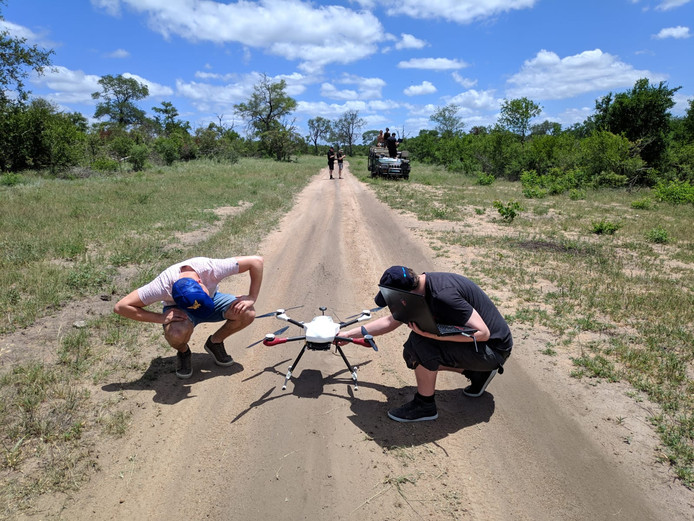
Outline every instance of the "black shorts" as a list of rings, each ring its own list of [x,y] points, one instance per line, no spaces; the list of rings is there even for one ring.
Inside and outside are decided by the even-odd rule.
[[[429,339],[412,332],[403,347],[403,356],[408,368],[413,369],[420,365],[431,371],[437,371],[440,366],[464,369],[475,371],[491,371],[498,368],[501,362],[505,361],[510,354],[511,350],[494,350],[485,343],[477,341],[477,347],[473,341],[462,343]]]

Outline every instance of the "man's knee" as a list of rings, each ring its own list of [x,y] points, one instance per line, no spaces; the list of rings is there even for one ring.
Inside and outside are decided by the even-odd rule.
[[[164,326],[164,337],[169,344],[174,347],[188,343],[193,332],[194,328],[193,323],[189,321],[178,321],[176,322],[172,322]]]

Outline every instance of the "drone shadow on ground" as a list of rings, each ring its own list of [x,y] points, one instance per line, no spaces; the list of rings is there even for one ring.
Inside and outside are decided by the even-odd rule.
[[[412,446],[433,442],[445,438],[450,434],[489,421],[495,410],[494,396],[487,392],[478,398],[470,398],[463,395],[461,389],[436,391],[439,418],[435,421],[408,423],[399,423],[388,418],[387,411],[411,400],[416,391],[416,387],[395,388],[367,381],[358,381],[359,390],[355,391],[346,368],[324,377],[320,371],[313,369],[306,369],[297,374],[293,375],[286,390],[276,394],[272,393],[280,388],[279,384],[269,389],[259,398],[250,404],[231,421],[232,424],[256,408],[275,400],[292,396],[302,398],[318,398],[323,395],[348,400],[352,414],[347,417],[357,427],[382,447]],[[386,397],[386,401],[371,399],[360,399],[361,388],[373,389]],[[255,378],[266,371],[285,377],[276,368],[284,362],[272,365],[247,379]],[[341,385],[346,386],[346,394],[337,392],[335,388]],[[362,367],[371,361],[357,365]]]
[[[192,353],[192,360],[193,374],[190,379],[184,380],[178,378],[174,375],[175,370],[176,356],[166,357],[158,357],[151,360],[149,367],[138,379],[130,382],[115,382],[102,386],[102,390],[109,392],[117,392],[125,390],[148,391],[154,391],[153,401],[160,404],[173,405],[185,399],[193,398],[192,388],[195,384],[212,378],[227,377],[244,371],[243,365],[237,362],[229,367],[216,366],[209,354],[199,353]]]

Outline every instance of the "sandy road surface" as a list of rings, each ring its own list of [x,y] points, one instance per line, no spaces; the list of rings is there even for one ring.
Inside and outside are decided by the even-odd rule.
[[[355,391],[341,358],[331,352],[306,352],[285,392],[281,390],[284,374],[302,346],[299,342],[273,347],[245,347],[287,323],[263,317],[228,342],[228,348],[239,363],[234,368],[217,368],[201,346],[211,329],[199,329],[193,339],[194,378],[181,383],[171,372],[156,379],[148,389],[116,381],[104,387],[108,392],[121,393],[133,410],[133,426],[127,438],[99,449],[100,472],[73,497],[63,502],[62,511],[41,518],[120,520],[302,520],[382,520],[451,519],[474,520],[638,520],[694,519],[693,493],[674,482],[667,469],[654,464],[654,441],[642,408],[626,399],[620,386],[592,386],[569,378],[561,361],[546,361],[537,354],[539,335],[514,329],[516,344],[505,374],[498,376],[481,399],[466,399],[459,390],[466,382],[460,375],[441,374],[438,394],[439,420],[417,424],[399,424],[388,419],[385,411],[410,399],[415,379],[400,358],[406,327],[378,339],[379,353],[357,346],[344,347],[350,362],[359,366],[359,389]],[[446,270],[446,259],[435,259],[421,233],[412,230],[412,221],[389,210],[348,172],[343,180],[329,180],[322,171],[301,194],[293,211],[259,248],[267,263],[258,313],[303,304],[289,315],[308,322],[323,305],[340,320],[372,305],[375,284],[383,269],[393,264],[407,264],[421,271]],[[245,293],[247,280],[241,275],[221,289]],[[301,334],[293,325],[286,335]],[[609,420],[618,416],[626,418],[625,423]]]

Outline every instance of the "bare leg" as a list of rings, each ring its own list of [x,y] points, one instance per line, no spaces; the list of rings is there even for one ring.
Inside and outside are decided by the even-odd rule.
[[[164,325],[164,336],[169,345],[178,351],[184,353],[188,348],[188,343],[193,332],[194,328],[193,324],[189,319],[184,321],[177,321]]]
[[[240,314],[233,314],[231,310],[227,310],[225,317],[227,320],[223,324],[216,332],[212,334],[210,338],[213,343],[222,343],[226,338],[239,331],[251,324],[255,317],[255,310],[252,308]]]

